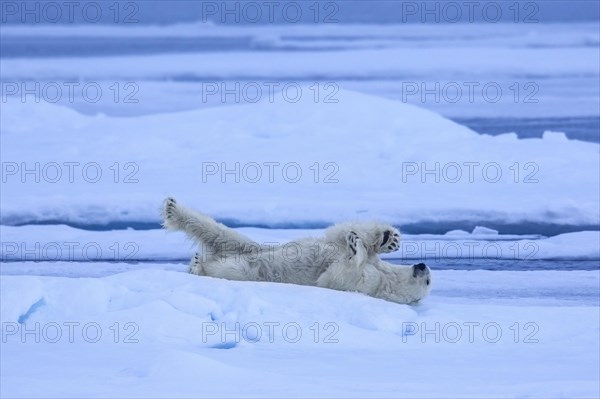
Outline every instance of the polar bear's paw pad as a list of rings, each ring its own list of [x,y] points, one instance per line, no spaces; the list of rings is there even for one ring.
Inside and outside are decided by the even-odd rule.
[[[357,247],[359,240],[358,236],[355,232],[351,231],[346,238],[347,243],[353,254],[354,255],[358,254],[357,253]]]
[[[400,236],[398,232],[390,230],[385,230],[383,236],[382,243],[380,247],[383,252],[393,252],[397,251],[400,247]]]

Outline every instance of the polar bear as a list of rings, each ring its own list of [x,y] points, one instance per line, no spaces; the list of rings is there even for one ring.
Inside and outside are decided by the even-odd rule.
[[[257,243],[205,215],[181,206],[172,198],[166,198],[162,212],[164,228],[173,231],[182,231],[199,244],[202,250],[196,253],[190,264],[190,272],[194,274],[243,281],[266,281],[315,286],[345,291],[356,291],[378,298],[402,304],[414,304],[428,295],[431,288],[431,271],[425,264],[421,263],[410,266],[395,266],[380,259],[378,254],[392,252],[399,248],[400,234],[397,229],[389,225],[372,222],[346,223],[335,225],[327,229],[323,238],[307,238],[276,246]]]

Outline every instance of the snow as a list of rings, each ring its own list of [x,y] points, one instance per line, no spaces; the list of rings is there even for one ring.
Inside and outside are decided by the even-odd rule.
[[[399,102],[348,91],[338,91],[338,103],[315,102],[310,88],[305,86],[298,102],[287,101],[278,95],[255,104],[236,105],[176,113],[124,118],[82,115],[56,104],[10,101],[3,105],[2,145],[3,171],[2,223],[11,225],[35,222],[62,222],[89,225],[117,222],[145,222],[158,224],[161,200],[169,194],[188,205],[229,223],[275,227],[322,227],[336,221],[351,219],[381,219],[400,226],[412,223],[456,223],[466,221],[480,225],[542,223],[577,226],[596,226],[600,217],[599,144],[566,139],[554,133],[546,133],[542,139],[518,139],[515,135],[485,136],[427,110]],[[38,134],[42,126],[46,134]]]
[[[3,341],[2,346],[3,397],[28,396],[176,397],[253,396],[434,397],[451,394],[457,397],[524,397],[594,397],[598,395],[598,306],[584,303],[534,304],[526,298],[516,298],[503,305],[496,299],[470,298],[468,285],[491,278],[507,287],[512,280],[511,272],[440,272],[434,282],[442,292],[458,282],[463,290],[460,301],[435,293],[418,306],[398,305],[361,295],[317,288],[270,283],[233,282],[172,271],[143,269],[100,278],[77,278],[26,276],[3,276],[1,280]],[[591,272],[535,272],[531,277],[537,284],[598,287],[598,271]]]

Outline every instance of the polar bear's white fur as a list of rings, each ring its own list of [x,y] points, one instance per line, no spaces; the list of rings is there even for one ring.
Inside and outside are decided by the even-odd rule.
[[[206,216],[181,206],[173,198],[166,198],[163,209],[163,224],[166,229],[184,232],[201,246],[202,250],[197,253],[190,263],[190,272],[198,275],[245,281],[267,281],[316,286],[345,291],[357,291],[378,298],[404,304],[417,302],[429,294],[431,286],[431,274],[429,268],[421,263],[411,266],[395,266],[380,259],[378,254],[395,251],[399,248],[400,234],[395,228],[389,225],[372,222],[338,224],[326,229],[324,238],[307,238],[276,246],[259,244]]]

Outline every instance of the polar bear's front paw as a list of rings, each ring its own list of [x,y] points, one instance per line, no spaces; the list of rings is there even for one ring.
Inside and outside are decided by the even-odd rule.
[[[395,230],[385,230],[383,233],[382,242],[380,246],[379,252],[388,253],[397,251],[400,247],[400,235],[398,231],[394,229]]]
[[[359,247],[361,244],[362,246],[361,241],[357,234],[352,231],[347,235],[346,240],[348,246],[352,252],[352,255],[355,256],[358,252],[360,248]]]
[[[359,267],[363,264],[367,257],[367,249],[358,234],[352,231],[346,236],[346,241],[349,248],[350,248],[351,254],[349,258],[350,264]]]
[[[163,226],[167,229],[171,230],[175,230],[179,229],[179,215],[177,206],[177,202],[172,198],[170,197],[164,200],[162,214],[163,222]]]

